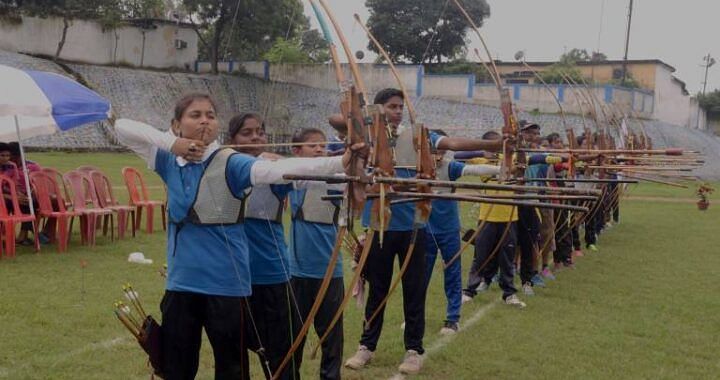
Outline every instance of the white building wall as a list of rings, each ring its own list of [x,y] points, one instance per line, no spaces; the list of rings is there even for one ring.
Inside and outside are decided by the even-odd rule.
[[[100,24],[92,21],[74,20],[68,30],[65,44],[60,55],[60,59],[93,64],[124,64],[136,66],[162,68],[191,68],[197,58],[197,35],[192,29],[177,25],[156,23],[157,29],[145,30],[131,26],[125,26],[112,30],[103,30]],[[21,24],[0,23],[0,49],[12,51],[54,56],[62,34],[63,22],[61,18],[45,18],[24,17]],[[183,49],[176,49],[175,44],[176,39],[187,42],[187,47]],[[143,34],[145,41],[143,50]]]
[[[465,75],[430,75],[426,74],[423,78],[423,88],[422,95],[427,97],[462,98],[471,98],[475,80],[475,76],[471,74]]]
[[[682,93],[682,89],[676,82],[672,80],[672,72],[665,67],[658,65],[656,69],[655,102],[654,106],[655,110],[654,118],[669,123],[686,127],[690,127],[690,97]]]

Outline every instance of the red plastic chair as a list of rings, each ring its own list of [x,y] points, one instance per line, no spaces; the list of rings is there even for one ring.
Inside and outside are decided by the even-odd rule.
[[[88,165],[83,165],[85,166],[81,166],[76,169],[78,171],[89,174],[90,173],[93,171],[101,171],[101,169],[97,167]]]
[[[97,167],[88,165],[82,165],[84,166],[80,166],[74,170],[84,173],[92,180],[91,173],[94,171],[101,171],[101,169]],[[85,202],[89,203],[93,200],[88,198]],[[100,224],[98,224],[98,228],[100,228]],[[99,194],[98,197],[99,199]]]
[[[20,207],[15,181],[9,177],[0,174],[0,190],[2,188],[3,200],[0,204],[0,230],[4,236],[4,254],[9,257],[15,257],[15,232],[17,224],[25,222],[32,222],[33,226],[33,231],[35,251],[39,253],[39,243],[37,229],[37,220],[34,215],[24,213]],[[8,202],[13,210],[8,210]],[[9,198],[5,198],[6,194]]]
[[[77,171],[71,171],[63,175],[65,181],[72,191],[72,196],[73,210],[79,214],[80,218],[82,242],[91,246],[94,246],[96,242],[96,223],[99,217],[106,217],[110,218],[111,228],[111,234],[114,234],[113,220],[111,218],[113,211],[108,209],[101,208],[91,179],[84,173]],[[115,235],[111,235],[112,240]],[[86,202],[89,198],[90,202]]]
[[[37,215],[39,220],[45,219],[46,224],[53,222],[55,227],[48,229],[50,241],[57,244],[58,253],[67,251],[72,229],[72,220],[79,214],[74,211],[67,210],[66,203],[62,189],[53,175],[44,171],[30,173],[30,180],[38,205]]]
[[[100,206],[104,208],[112,210],[117,216],[118,234],[118,238],[120,239],[124,238],[128,223],[128,214],[130,217],[132,230],[132,236],[135,237],[136,231],[135,221],[136,207],[128,205],[121,205],[114,196],[111,183],[108,177],[100,171],[90,171],[90,176],[95,187]]]
[[[43,167],[41,171],[47,174],[54,179],[58,187],[62,189],[62,195],[65,202],[65,208],[68,209],[72,207],[71,196],[70,192],[67,187],[67,185],[64,180],[63,173],[53,168],[47,167]]]
[[[135,226],[139,230],[143,207],[147,209],[146,224],[146,233],[153,233],[153,219],[155,207],[160,206],[162,219],[163,230],[166,230],[166,206],[164,201],[151,200],[143,179],[141,174],[135,169],[131,167],[124,167],[122,170],[124,181],[129,194],[130,205],[137,207],[137,212],[135,220]]]

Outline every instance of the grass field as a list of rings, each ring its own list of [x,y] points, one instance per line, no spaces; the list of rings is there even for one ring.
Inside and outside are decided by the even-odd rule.
[[[420,379],[543,378],[717,378],[720,368],[717,354],[720,331],[720,300],[717,283],[720,264],[720,204],[713,204],[708,212],[699,212],[691,202],[623,201],[621,223],[600,236],[600,251],[579,259],[575,270],[566,270],[533,298],[522,297],[529,304],[525,310],[510,309],[498,302],[500,295],[496,289],[476,297],[472,303],[463,306],[462,332],[449,340],[438,335],[446,310],[439,265],[428,293],[426,344],[428,353]],[[131,282],[141,294],[146,308],[159,317],[158,304],[165,286],[158,271],[164,262],[165,236],[161,230],[153,235],[142,234],[116,243],[100,236],[96,248],[80,247],[78,235],[74,236],[68,253],[57,254],[53,246],[44,246],[40,255],[20,247],[17,258],[0,260],[0,379],[148,379],[145,356],[112,315],[112,302],[122,297],[121,284]],[[385,379],[393,377],[403,354],[401,296],[398,290],[389,303],[384,331],[373,365],[361,372],[344,371],[345,379]],[[129,154],[89,154],[37,153],[30,157],[44,165],[66,170],[85,164],[100,166],[113,178],[118,196],[126,197],[119,172],[122,166],[144,167],[141,161]],[[345,355],[353,354],[361,330],[359,309],[350,305],[345,316]],[[643,184],[630,192],[644,197],[693,198],[693,191]],[[210,346],[205,342],[198,379],[212,379],[213,373]],[[152,265],[129,264],[126,260],[129,252],[140,251],[156,262]],[[302,372],[307,379],[317,378],[319,361],[306,356]],[[159,179],[148,173],[155,197],[164,194]],[[464,207],[463,215],[467,224],[474,217],[470,207]],[[256,359],[252,356],[254,378],[260,378]],[[467,269],[471,256],[468,249],[462,262]],[[81,269],[80,260],[87,260],[87,268]],[[317,339],[311,331],[310,346]]]

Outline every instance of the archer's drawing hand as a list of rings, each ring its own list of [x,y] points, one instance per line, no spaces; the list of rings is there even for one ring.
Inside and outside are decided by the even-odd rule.
[[[193,162],[201,162],[207,147],[205,143],[199,140],[195,140],[183,138],[178,138],[175,142],[171,148],[171,152],[177,156],[182,157],[188,161]]]

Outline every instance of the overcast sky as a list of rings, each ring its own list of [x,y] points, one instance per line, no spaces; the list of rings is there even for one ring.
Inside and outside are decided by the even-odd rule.
[[[481,32],[494,55],[501,60],[510,61],[518,50],[525,50],[528,61],[539,60],[556,60],[565,49],[582,48],[592,51],[598,49],[612,59],[622,59],[629,0],[487,0],[491,8],[491,17],[486,20]],[[687,83],[690,93],[701,91],[704,73],[703,58],[707,53],[720,58],[720,38],[716,32],[717,18],[720,13],[720,1],[710,0],[635,0],[634,5],[629,55],[629,59],[660,59],[677,69],[675,75]],[[372,62],[374,55],[367,53],[367,39],[362,30],[353,22],[352,13],[358,13],[364,21],[369,17],[364,0],[327,0],[343,27],[344,32],[354,50],[366,50],[366,58],[362,62]],[[710,68],[708,82],[708,91],[720,88],[720,63]],[[305,2],[306,13],[310,18],[313,26],[318,27],[308,3]],[[480,47],[476,40],[471,39],[472,47]]]

